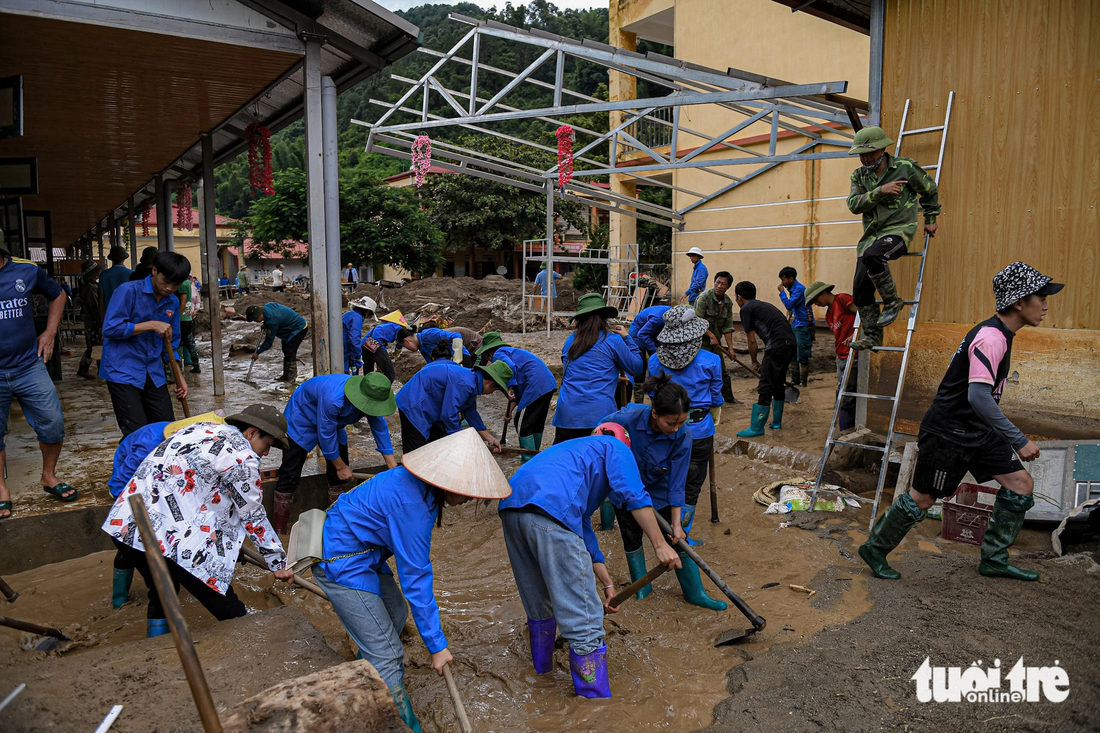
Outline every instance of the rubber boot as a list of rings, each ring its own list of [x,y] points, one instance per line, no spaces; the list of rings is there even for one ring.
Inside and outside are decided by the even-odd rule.
[[[808,387],[809,368],[809,364],[799,364],[799,379],[798,383],[800,387]]]
[[[283,365],[283,371],[280,376],[275,379],[275,381],[285,382],[294,380],[290,373],[292,365],[296,367],[296,361],[290,361],[284,360]]]
[[[112,607],[116,610],[122,607],[128,600],[134,574],[134,569],[125,569],[113,568],[113,575]]]
[[[1026,581],[1038,580],[1039,572],[1018,568],[1010,563],[1008,549],[1015,541],[1022,527],[1026,512],[1035,505],[1032,496],[1023,495],[1001,488],[998,493],[981,548],[980,574],[987,577],[1003,577]]]
[[[868,306],[863,306],[858,308],[860,319],[861,338],[850,343],[851,349],[857,350],[866,350],[882,344],[883,332],[879,319],[880,317],[878,305],[873,304]]]
[[[875,285],[883,301],[882,310],[878,320],[878,325],[883,328],[893,323],[896,319],[905,305],[902,299],[898,296],[895,283],[888,267],[881,273],[868,275]]]
[[[605,500],[601,505],[600,510],[601,531],[609,531],[614,527],[615,515],[614,507],[610,502]]]
[[[536,433],[531,436],[534,442],[534,448],[537,450],[541,450],[541,447],[543,439],[543,433]]]
[[[762,405],[758,404],[752,404],[751,423],[749,427],[735,434],[739,437],[755,437],[763,435],[765,431],[764,426],[770,410],[770,405]]]
[[[553,667],[553,655],[556,636],[556,620],[553,616],[547,619],[527,619],[532,658],[536,674],[542,675],[551,671]]]
[[[297,378],[298,368],[298,364],[296,360],[292,360],[287,364],[286,369],[288,376],[286,381],[293,383]]]
[[[785,401],[781,400],[773,400],[771,404],[772,406],[772,420],[769,426],[772,429],[777,430],[782,428],[782,419],[785,406]]]
[[[402,682],[394,688],[390,688],[399,716],[406,726],[414,733],[422,733],[422,729],[418,720],[412,708],[404,682]]]
[[[611,698],[610,684],[606,657],[607,647],[605,643],[591,653],[582,656],[570,649],[570,669],[576,695],[587,698]]]
[[[698,566],[686,553],[678,553],[683,567],[674,571],[683,591],[685,601],[690,604],[717,611],[725,610],[728,606],[725,602],[712,598],[704,591]]]
[[[684,505],[681,509],[681,525],[685,534],[689,536],[685,540],[689,546],[700,546],[704,544],[702,541],[695,541],[690,538],[690,531],[695,517],[696,509],[696,505]]]
[[[841,408],[839,412],[838,423],[839,430],[842,432],[847,431],[853,428],[855,424],[855,415],[853,410]]]
[[[535,440],[533,435],[529,436],[520,436],[519,441],[520,447],[529,450],[539,450],[535,444]],[[521,454],[520,458],[521,464],[525,463],[531,459],[533,455]]]
[[[289,520],[291,505],[293,498],[293,493],[274,492],[274,515],[272,524],[274,529],[277,534],[281,535],[286,533]]]
[[[913,526],[925,518],[926,512],[920,509],[909,494],[905,493],[877,521],[867,541],[858,548],[858,554],[868,565],[876,577],[887,579],[900,579],[901,575],[887,564],[886,557],[902,540]]]
[[[192,373],[196,374],[201,373],[200,364],[196,361],[193,365],[192,370],[191,368],[190,373]]]
[[[171,633],[170,632],[170,628],[166,617],[161,619],[147,619],[147,638],[151,638]]]
[[[646,562],[643,547],[633,551],[627,551],[626,555],[631,581],[633,583],[642,578],[647,573]],[[648,596],[652,590],[652,586],[648,584],[636,592],[636,599],[641,600]]]

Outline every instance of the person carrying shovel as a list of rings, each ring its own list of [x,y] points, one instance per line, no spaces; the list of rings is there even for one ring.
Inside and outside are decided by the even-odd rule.
[[[477,350],[478,362],[486,364],[499,361],[507,365],[513,371],[513,377],[509,382],[509,405],[505,417],[505,422],[511,419],[513,412],[517,414],[520,447],[532,451],[541,450],[544,429],[553,395],[558,386],[553,374],[542,360],[532,352],[510,346],[503,341],[499,332],[484,333],[482,347]],[[530,458],[530,454],[523,454],[520,461],[525,463]]]
[[[735,299],[740,309],[741,322],[746,335],[753,372],[760,376],[757,389],[758,398],[752,409],[750,426],[738,432],[737,437],[756,437],[764,434],[764,427],[770,411],[773,418],[769,426],[775,430],[781,429],[785,405],[786,375],[790,364],[797,352],[797,342],[793,328],[785,316],[772,304],[756,299],[756,287],[752,282],[742,281],[735,286]],[[762,365],[757,359],[758,347],[756,339],[758,334],[766,347]]]
[[[431,658],[431,666],[440,676],[453,661],[435,597],[431,550],[433,528],[442,526],[443,507],[460,505],[474,499],[505,499],[512,489],[481,439],[471,427],[404,454],[402,466],[383,473],[343,494],[327,513],[323,529],[323,558],[314,568],[314,576],[331,601],[336,614],[359,649],[359,656],[371,662],[392,694],[402,721],[415,733],[422,731],[404,683],[404,649],[400,636],[410,611]],[[386,560],[393,556],[400,582],[396,581]]]
[[[351,376],[343,374],[320,375],[306,380],[294,391],[285,409],[288,426],[288,446],[283,450],[274,497],[274,527],[277,533],[284,534],[287,529],[292,499],[300,480],[305,462],[314,448],[319,447],[325,459],[330,502],[334,502],[353,476],[349,461],[347,427],[366,417],[378,451],[382,456],[388,470],[397,466],[385,416],[393,414],[397,408],[390,382],[381,373],[373,372],[365,375]]]
[[[682,564],[661,533],[630,447],[630,437],[619,423],[598,424],[592,436],[569,440],[546,449],[518,469],[511,479],[512,495],[498,504],[511,567],[527,618],[532,657],[536,674],[547,674],[553,667],[553,655],[558,625],[569,646],[570,669],[576,695],[589,698],[611,698],[604,630],[604,612],[616,613],[619,609],[606,605],[615,595],[615,588],[589,518],[606,499],[630,512],[652,545],[659,563],[675,570]],[[596,579],[603,588],[604,601],[602,607],[596,591]]]
[[[309,334],[308,325],[304,318],[292,309],[274,302],[268,302],[264,306],[252,305],[246,309],[246,321],[251,322],[258,322],[262,324],[264,339],[257,347],[251,358],[257,360],[260,354],[271,348],[276,337],[280,340],[283,354],[283,373],[274,381],[295,382],[297,378],[297,353],[300,346]]]
[[[401,427],[403,452],[410,452],[424,445],[461,430],[463,420],[473,427],[496,452],[502,450],[499,441],[489,432],[477,410],[477,397],[500,391],[507,394],[509,381],[514,377],[512,370],[501,361],[469,370],[447,359],[439,359],[428,364],[415,374],[399,392],[396,398]]]

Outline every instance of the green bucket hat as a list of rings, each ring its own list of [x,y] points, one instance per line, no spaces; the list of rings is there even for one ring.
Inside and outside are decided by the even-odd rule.
[[[815,298],[819,295],[825,292],[832,292],[835,286],[821,281],[816,281],[809,285],[805,291],[805,301],[808,305],[812,305]]]
[[[513,378],[514,374],[511,368],[505,363],[501,361],[497,361],[485,366],[479,365],[475,367],[489,377],[499,386],[502,391],[507,392],[508,388],[508,382]]]
[[[582,296],[579,300],[576,314],[570,318],[570,321],[574,321],[579,317],[586,314],[596,312],[606,318],[614,318],[618,316],[618,312],[616,308],[607,305],[601,296],[596,293],[589,293]]]
[[[476,350],[475,354],[479,356],[486,351],[500,347],[511,346],[503,341],[501,334],[498,332],[488,332],[483,335],[482,345]]]
[[[372,372],[365,375],[352,376],[346,381],[344,391],[346,398],[361,412],[369,416],[383,416],[390,415],[397,411],[397,407],[390,380],[380,372]]]
[[[849,155],[856,155],[873,152],[884,149],[895,142],[887,137],[884,131],[881,127],[871,126],[862,129],[855,134],[853,144],[849,151]]]

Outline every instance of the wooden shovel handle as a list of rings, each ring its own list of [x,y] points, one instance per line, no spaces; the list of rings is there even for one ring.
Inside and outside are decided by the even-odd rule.
[[[635,595],[639,590],[649,584],[669,569],[664,564],[659,564],[650,570],[641,578],[620,592],[609,601],[608,605],[613,608],[617,608],[624,602]]]
[[[3,626],[44,636],[48,636],[63,641],[72,641],[65,634],[56,628],[10,618],[0,616],[0,626]]]
[[[295,574],[293,583],[316,595],[326,600],[330,600],[324,590],[314,583]],[[258,552],[242,545],[241,552],[245,559],[252,564],[268,571],[268,567],[262,556]]]
[[[174,380],[177,385],[184,385],[184,379],[178,363],[174,355],[174,351],[171,342],[171,338],[168,334],[164,334],[163,337]],[[191,415],[186,398],[180,397],[180,401],[185,417],[190,419]]]
[[[452,674],[450,669],[450,665],[446,665],[443,669],[444,676],[447,688],[455,708],[456,714],[458,718],[460,731],[462,733],[472,733],[472,728],[461,700]]]

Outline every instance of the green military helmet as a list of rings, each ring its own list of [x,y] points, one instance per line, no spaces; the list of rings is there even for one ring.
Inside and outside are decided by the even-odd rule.
[[[889,138],[881,127],[871,126],[862,129],[855,134],[853,144],[849,151],[849,155],[856,155],[873,152],[884,149],[895,142]]]

